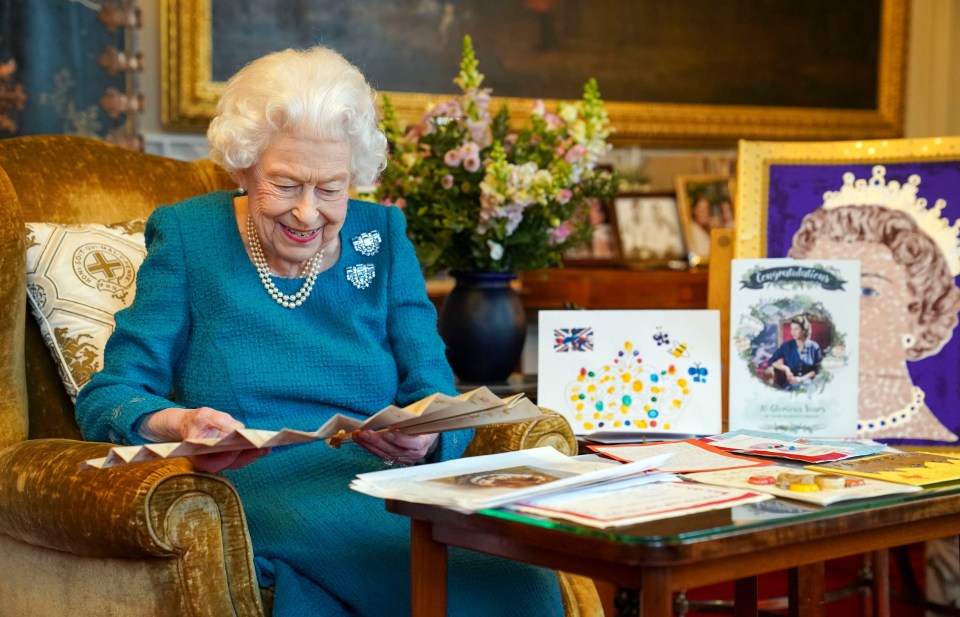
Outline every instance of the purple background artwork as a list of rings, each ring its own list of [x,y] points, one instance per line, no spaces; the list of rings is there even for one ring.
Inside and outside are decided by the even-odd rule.
[[[785,257],[790,247],[793,235],[798,228],[803,217],[820,206],[825,192],[838,190],[843,184],[842,176],[845,172],[852,171],[857,179],[870,179],[873,164],[821,164],[806,163],[771,165],[769,169],[769,194],[767,230],[767,252],[769,257]],[[960,333],[957,328],[953,337],[937,355],[907,364],[913,383],[925,391],[927,405],[947,428],[960,435],[960,360]],[[887,182],[894,180],[904,183],[912,173],[921,177],[918,195],[927,199],[929,206],[942,197],[947,203],[942,215],[952,222],[960,216],[960,161],[915,161],[904,163],[885,163]]]

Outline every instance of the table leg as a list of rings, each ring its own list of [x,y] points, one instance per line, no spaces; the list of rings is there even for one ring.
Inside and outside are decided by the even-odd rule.
[[[735,617],[757,617],[759,608],[758,603],[758,578],[754,576],[736,580],[734,584],[734,613]]]
[[[672,587],[669,570],[660,568],[644,569],[641,577],[640,602],[640,609],[639,613],[641,617],[661,617],[673,615],[673,599],[674,591]]]
[[[789,617],[824,617],[825,611],[824,597],[825,593],[824,588],[825,567],[824,562],[817,562],[789,569],[788,574],[789,604]]]
[[[889,551],[885,549],[870,552],[870,559],[873,578],[872,591],[871,596],[873,604],[873,613],[874,617],[890,617]]]
[[[447,613],[447,546],[435,541],[432,536],[432,524],[428,522],[412,519],[411,527],[411,617],[445,617]]]

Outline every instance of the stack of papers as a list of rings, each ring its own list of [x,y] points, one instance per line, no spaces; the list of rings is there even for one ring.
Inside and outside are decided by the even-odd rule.
[[[665,465],[670,454],[660,454],[624,464],[597,459],[573,458],[561,454],[552,448],[533,449],[444,462],[425,466],[360,474],[350,485],[353,489],[375,497],[438,505],[464,512],[500,507],[551,518],[570,520],[588,526],[602,528],[625,525],[762,501],[772,497],[757,491],[718,487],[681,482],[676,475],[652,471]]]
[[[704,438],[705,442],[717,448],[736,451],[755,456],[762,456],[811,463],[822,463],[869,455],[884,451],[888,447],[883,444],[809,438],[797,438],[790,435],[740,429],[715,436]]]
[[[573,521],[586,526],[604,528],[642,523],[650,521],[749,504],[772,499],[772,495],[756,491],[668,480],[678,480],[672,474],[650,476],[639,481],[619,481],[595,487],[590,487],[537,498],[507,507],[512,510],[553,518]]]
[[[645,444],[588,446],[590,450],[624,462],[629,462],[658,454],[671,453],[671,458],[658,470],[667,472],[684,473],[746,467],[753,467],[771,465],[771,461],[754,459],[743,456],[739,456],[696,439],[690,439],[681,441]]]
[[[466,429],[495,424],[521,422],[541,416],[540,409],[521,394],[504,399],[498,397],[485,386],[454,397],[437,393],[403,408],[391,405],[363,420],[340,414],[336,414],[315,431],[303,431],[284,428],[279,431],[260,430],[244,428],[216,438],[190,439],[179,442],[152,443],[139,446],[120,446],[112,448],[106,457],[88,460],[81,464],[81,469],[102,469],[135,463],[229,451],[270,448],[328,439],[339,434],[348,437],[351,432],[361,430],[396,430],[414,435]]]
[[[359,474],[350,485],[352,489],[375,497],[444,506],[460,511],[468,512],[497,507],[539,496],[591,485],[643,476],[666,461],[667,455],[656,456],[629,464],[578,460],[564,455],[552,448],[545,447],[526,450],[452,460],[434,464]]]

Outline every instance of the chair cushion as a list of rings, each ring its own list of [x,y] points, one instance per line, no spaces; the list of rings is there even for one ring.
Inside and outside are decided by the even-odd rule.
[[[95,224],[78,225],[74,224],[27,223],[27,290],[28,306],[38,322],[45,341],[52,354],[67,392],[74,401],[77,393],[102,366],[103,349],[114,328],[114,314],[131,303],[135,292],[136,273],[146,254],[143,231],[146,219],[108,226]]]

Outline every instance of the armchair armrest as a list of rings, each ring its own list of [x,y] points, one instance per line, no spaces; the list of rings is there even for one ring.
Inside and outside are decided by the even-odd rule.
[[[0,450],[0,532],[28,544],[93,557],[160,557],[179,556],[189,540],[186,536],[201,533],[195,509],[216,510],[216,534],[238,534],[249,549],[244,517],[236,491],[228,481],[218,476],[195,472],[184,458],[103,470],[79,471],[79,464],[84,460],[104,456],[112,445],[59,439],[41,439],[20,442]]]
[[[84,564],[70,580],[47,577],[46,584],[64,594],[96,593],[103,586],[101,569],[113,567],[130,588],[111,600],[128,608],[115,614],[264,615],[254,568],[251,544],[238,494],[230,482],[219,476],[195,472],[185,458],[101,470],[79,471],[81,461],[104,456],[112,444],[36,438],[0,449],[0,538],[5,535],[31,559],[43,559],[63,571]],[[43,604],[42,599],[24,593],[20,599],[24,606]],[[80,611],[76,614],[103,614]],[[40,610],[35,614],[54,614]]]
[[[478,428],[473,439],[466,449],[464,456],[474,456],[541,447],[551,446],[567,456],[577,455],[578,445],[572,429],[566,419],[541,408],[545,415],[530,421],[515,424],[497,425]]]

